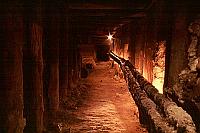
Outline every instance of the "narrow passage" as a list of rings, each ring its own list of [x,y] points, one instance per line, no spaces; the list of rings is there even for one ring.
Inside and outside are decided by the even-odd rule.
[[[135,104],[132,98],[130,93],[128,91],[126,83],[124,79],[118,80],[114,79],[114,75],[115,71],[111,66],[111,62],[101,62],[96,64],[97,65],[94,71],[90,74],[86,80],[91,86],[91,90],[89,91],[89,95],[87,99],[83,102],[82,106],[77,109],[73,114],[81,121],[74,123],[70,125],[70,132],[73,133],[86,133],[84,132],[97,133],[101,132],[108,133],[142,133],[147,132],[140,124],[139,122],[137,106]]]

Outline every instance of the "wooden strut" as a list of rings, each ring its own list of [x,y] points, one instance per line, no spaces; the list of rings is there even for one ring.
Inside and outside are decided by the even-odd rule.
[[[190,115],[184,110],[180,107],[178,107],[176,103],[167,98],[162,94],[158,93],[158,90],[139,73],[136,69],[129,61],[117,56],[112,52],[108,53],[112,59],[119,64],[124,74],[124,77],[128,85],[128,88],[135,102],[138,107],[140,119],[140,122],[145,125],[146,125],[149,131],[150,132],[177,133],[177,132],[192,133],[196,133],[196,128],[194,123]]]

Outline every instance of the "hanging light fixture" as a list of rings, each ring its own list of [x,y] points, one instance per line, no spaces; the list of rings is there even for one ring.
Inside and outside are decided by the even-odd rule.
[[[107,37],[107,39],[111,41],[113,39],[113,35],[110,34],[110,31],[109,34]]]

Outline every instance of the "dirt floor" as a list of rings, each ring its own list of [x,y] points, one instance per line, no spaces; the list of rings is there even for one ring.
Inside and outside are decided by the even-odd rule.
[[[72,111],[71,115],[71,121],[68,121],[68,131],[71,133],[88,133],[86,132],[93,133],[147,133],[146,129],[141,126],[139,122],[137,106],[135,104],[132,98],[130,93],[128,91],[126,83],[124,79],[118,79],[114,78],[115,70],[111,66],[111,62],[101,62],[97,64],[95,70],[84,80],[90,86],[90,90],[86,90],[89,92],[86,99],[83,102],[80,107],[78,107]]]

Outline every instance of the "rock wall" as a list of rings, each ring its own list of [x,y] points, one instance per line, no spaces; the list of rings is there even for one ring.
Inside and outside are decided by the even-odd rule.
[[[154,56],[153,65],[153,80],[152,84],[159,90],[159,93],[163,93],[164,78],[165,74],[165,63],[166,47],[166,41],[160,41],[162,42],[158,42],[156,48]]]
[[[120,55],[119,51],[122,51],[125,45],[121,41],[128,36],[129,40],[129,60],[136,68],[141,74],[151,82],[153,81],[153,60],[154,60],[153,56],[156,52],[155,48],[157,43],[164,41],[166,42],[166,53],[165,57],[166,61],[165,66],[165,74],[164,93],[185,110],[191,115],[198,129],[199,127],[199,102],[199,69],[198,67],[199,63],[198,54],[199,48],[198,44],[199,34],[199,19],[190,24],[188,33],[187,28],[192,17],[193,19],[197,10],[190,9],[192,6],[187,2],[183,2],[175,1],[171,3],[166,1],[160,1],[155,4],[146,16],[145,20],[133,20],[133,22],[129,23],[129,34],[123,33],[123,30],[119,30],[120,34],[126,36],[124,37],[117,36],[119,40],[114,43],[118,46],[114,52],[118,55]],[[149,27],[142,26],[143,21]],[[193,14],[190,12],[194,11]],[[192,5],[194,6],[194,2]]]
[[[197,53],[198,49],[198,39],[200,34],[199,33],[200,22],[199,19],[197,19],[189,25],[188,29],[190,34],[190,39],[191,41],[188,48],[188,66],[180,72],[178,79],[178,81],[173,87],[168,90],[166,90],[166,94],[170,97],[186,110],[193,118],[197,126],[197,127],[199,131],[199,126],[200,122],[199,119],[199,115],[196,115],[200,113],[200,109],[199,99],[200,95],[199,90],[199,57]]]

